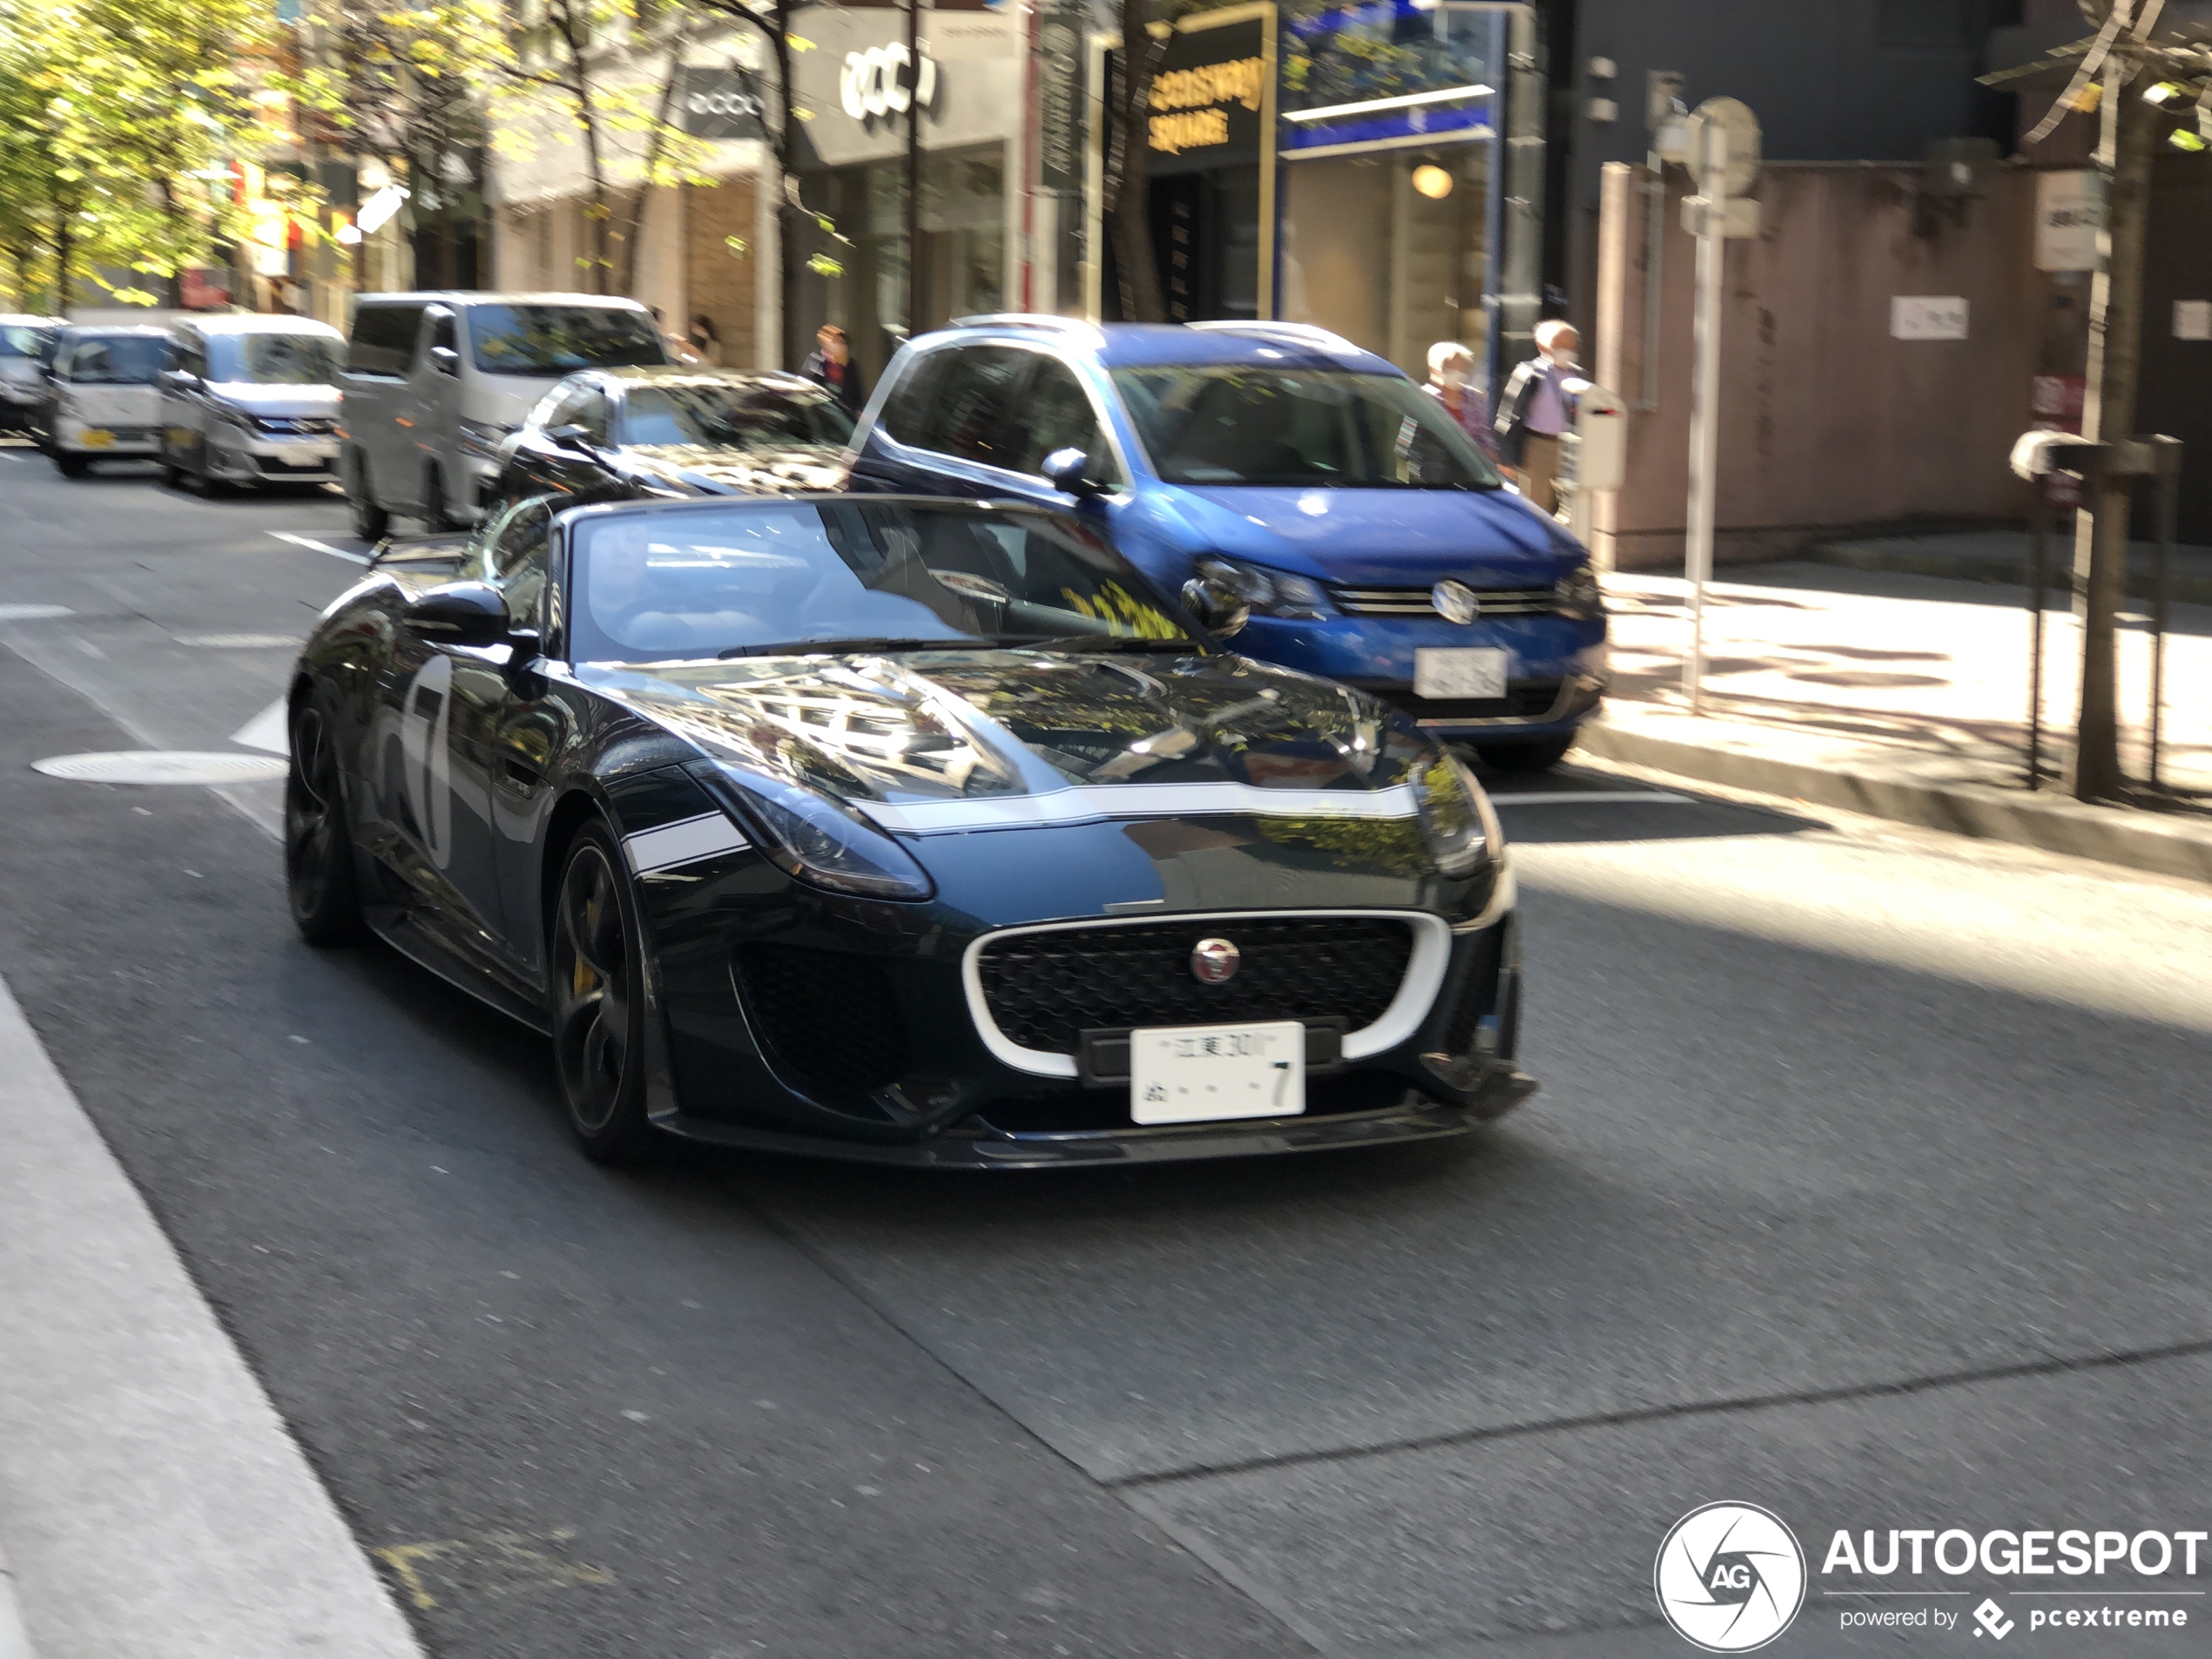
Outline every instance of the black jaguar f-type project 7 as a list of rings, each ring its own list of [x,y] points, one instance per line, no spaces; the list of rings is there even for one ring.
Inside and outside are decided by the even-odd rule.
[[[1163,597],[1077,516],[1018,505],[866,496],[511,506],[469,537],[393,543],[314,629],[291,686],[286,853],[291,908],[308,941],[335,944],[368,928],[457,987],[549,1034],[573,1131],[594,1157],[630,1157],[663,1136],[936,1167],[1012,1169],[1305,1150],[1451,1136],[1503,1111],[1536,1087],[1514,1064],[1520,974],[1512,880],[1495,814],[1464,765],[1380,702],[1353,690],[1231,655],[1216,638],[1240,619],[1229,593]]]

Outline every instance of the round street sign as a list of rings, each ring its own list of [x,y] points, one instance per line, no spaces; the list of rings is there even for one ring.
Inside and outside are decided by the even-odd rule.
[[[1737,197],[1750,190],[1760,164],[1761,127],[1754,112],[1738,99],[1717,96],[1703,102],[1689,118],[1689,155],[1691,172],[1704,189],[1709,174],[1724,157],[1725,171],[1718,195]]]

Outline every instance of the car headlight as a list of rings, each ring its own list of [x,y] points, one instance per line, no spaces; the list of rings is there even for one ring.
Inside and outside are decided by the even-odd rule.
[[[738,766],[712,763],[692,770],[732,819],[788,875],[833,891],[873,898],[915,900],[931,898],[934,887],[926,872],[893,838],[840,805],[809,789]]]
[[[206,400],[206,406],[212,420],[234,427],[243,434],[250,434],[257,428],[259,422],[249,412],[236,405],[218,398],[210,397]]]
[[[496,458],[501,443],[512,433],[519,429],[502,423],[463,419],[458,422],[459,444],[463,452],[486,458]]]
[[[1584,563],[1576,565],[1561,577],[1554,587],[1554,609],[1559,614],[1574,619],[1585,620],[1602,615],[1603,599],[1598,578],[1589,563]]]
[[[1468,876],[1498,856],[1503,847],[1502,831],[1490,801],[1464,765],[1448,752],[1440,750],[1414,774],[1413,786],[1422,827],[1439,867],[1447,876]]]
[[[1318,584],[1307,578],[1217,555],[1206,555],[1195,561],[1195,569],[1199,577],[1217,579],[1238,592],[1254,615],[1298,620],[1321,619],[1331,614],[1326,597]]]

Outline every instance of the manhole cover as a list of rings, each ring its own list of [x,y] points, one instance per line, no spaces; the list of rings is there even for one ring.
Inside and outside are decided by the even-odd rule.
[[[177,643],[186,647],[226,650],[258,650],[296,647],[300,642],[294,637],[272,634],[235,633],[208,633],[176,636]]]
[[[0,604],[0,623],[49,619],[66,617],[75,614],[70,607],[55,604]]]
[[[210,752],[168,752],[149,751],[84,753],[42,759],[32,763],[34,771],[69,780],[126,785],[227,785],[282,778],[287,770],[287,760],[270,756]]]

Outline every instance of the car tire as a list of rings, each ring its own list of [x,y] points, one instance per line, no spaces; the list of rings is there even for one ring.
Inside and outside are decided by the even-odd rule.
[[[352,515],[354,532],[357,538],[374,546],[390,533],[390,515],[374,500],[366,463],[357,451],[350,456],[344,471],[344,487]]]
[[[1575,744],[1575,734],[1534,740],[1530,739],[1478,741],[1472,745],[1483,767],[1503,772],[1529,772],[1545,771],[1559,764]]]
[[[57,469],[64,477],[74,479],[86,476],[91,464],[86,456],[54,448],[51,452]]]
[[[460,523],[450,512],[445,493],[442,470],[435,462],[427,466],[423,483],[423,505],[420,518],[425,531],[431,534],[443,533],[462,528]]]
[[[351,839],[347,824],[330,711],[325,700],[312,694],[302,701],[291,724],[290,763],[285,786],[284,848],[288,900],[296,927],[307,943],[327,947],[351,943],[361,934],[362,919]]]
[[[187,475],[182,468],[165,457],[160,463],[163,480],[165,486],[173,490],[180,490],[184,488]]]
[[[647,1115],[647,1053],[643,937],[626,867],[613,836],[596,821],[582,829],[565,852],[550,924],[548,995],[555,1063],[572,1132],[587,1157],[609,1164],[634,1162],[651,1150],[658,1137]]]

